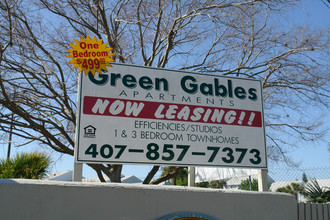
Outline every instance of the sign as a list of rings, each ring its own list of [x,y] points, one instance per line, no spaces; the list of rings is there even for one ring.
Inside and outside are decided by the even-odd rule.
[[[102,71],[106,71],[107,66],[111,66],[110,62],[115,61],[109,57],[115,55],[109,52],[113,48],[107,48],[107,43],[102,44],[102,38],[97,42],[95,35],[92,40],[87,34],[86,40],[81,37],[80,40],[81,41],[75,40],[75,44],[70,44],[71,48],[66,50],[71,53],[66,56],[72,59],[68,62],[74,64],[73,68],[79,68],[79,72],[80,74],[83,70],[87,76],[90,71],[94,76],[96,72],[102,75]]]
[[[106,73],[81,75],[80,84],[80,96],[78,120],[78,129],[76,162],[85,163],[116,163],[120,164],[129,163],[187,166],[218,166],[264,168],[267,166],[266,157],[263,115],[263,103],[261,82],[257,80],[251,80],[170,70],[128,65],[112,63],[112,67]]]

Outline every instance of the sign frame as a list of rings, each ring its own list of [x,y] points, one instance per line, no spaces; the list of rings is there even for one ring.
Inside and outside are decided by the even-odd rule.
[[[76,163],[94,163],[98,164],[102,163],[117,164],[133,164],[156,165],[188,166],[198,166],[221,167],[234,167],[262,169],[267,168],[267,161],[266,142],[264,120],[263,95],[262,90],[262,85],[260,80],[239,78],[224,76],[213,74],[204,74],[191,72],[157,68],[116,63],[112,63],[112,67],[108,68],[108,74],[114,73],[113,66],[119,68],[124,67],[132,69],[137,68],[141,70],[152,71],[164,71],[168,73],[183,74],[194,76],[209,77],[225,79],[229,82],[234,81],[246,81],[253,82],[259,85],[260,92],[258,91],[259,100],[258,101],[261,105],[259,110],[261,114],[259,117],[261,121],[260,134],[263,144],[263,149],[261,157],[262,157],[263,165],[252,165],[228,164],[216,164],[218,165],[203,163],[205,164],[197,163],[180,163],[163,161],[165,162],[153,161],[132,161],[127,159],[118,161],[99,160],[91,159],[92,160],[79,158],[80,152],[85,151],[86,153],[86,148],[82,149],[80,145],[82,142],[82,131],[83,117],[82,119],[83,111],[83,104],[86,96],[83,92],[84,88],[84,80],[87,80],[87,76],[80,74],[78,90],[78,107],[77,109],[78,113],[77,117],[76,138],[75,162]],[[107,157],[110,151],[109,147],[104,147],[103,152]],[[164,144],[158,144],[160,151],[159,153],[164,153]],[[125,83],[128,85],[134,85],[134,80],[130,79]],[[111,144],[113,152],[116,146],[122,146],[122,144],[115,145]],[[149,86],[151,85],[147,79],[143,85]],[[221,147],[218,149],[212,148],[211,150],[214,154],[216,150],[220,151]],[[100,149],[99,146],[94,154],[100,154]],[[237,95],[243,94],[238,88],[236,96]],[[169,157],[171,153],[167,151],[165,156]],[[223,126],[239,126],[238,124],[236,125],[220,125]],[[229,155],[230,151],[226,151],[223,153],[227,153],[226,157]],[[105,145],[104,143],[96,143],[96,145]],[[104,103],[107,97],[102,97]],[[235,156],[235,160],[239,160],[238,156]],[[93,137],[92,131],[90,138],[91,140]],[[178,147],[173,144],[172,148]],[[134,153],[134,149],[127,149],[130,150]],[[143,102],[150,104],[147,100]],[[173,152],[171,147],[167,148]],[[249,147],[245,153],[250,151]],[[156,103],[163,103],[158,100]],[[154,120],[152,119],[141,119],[144,120]],[[182,123],[192,123],[190,122],[179,122]],[[91,149],[91,153],[93,153],[94,149]],[[174,104],[172,101],[168,104]],[[253,151],[252,156],[256,153]],[[97,116],[100,117],[107,117],[105,116]],[[241,153],[240,157],[242,156],[242,152],[238,152]],[[114,101],[112,99],[108,102]],[[117,148],[121,151],[120,147]],[[198,152],[192,151],[197,154]],[[118,97],[113,99],[119,99]],[[196,103],[192,104],[196,106]],[[87,126],[93,126],[92,124]],[[237,150],[242,148],[236,148]],[[218,157],[220,156],[216,155],[214,156]],[[136,101],[141,101],[140,99]],[[202,105],[206,107],[208,106]]]

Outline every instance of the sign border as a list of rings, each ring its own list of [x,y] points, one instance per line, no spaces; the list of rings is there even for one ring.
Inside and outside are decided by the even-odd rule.
[[[255,79],[240,78],[231,76],[225,76],[217,74],[203,73],[199,73],[187,71],[153,67],[135,65],[131,64],[116,63],[112,62],[110,63],[113,67],[115,65],[141,68],[150,69],[160,70],[164,70],[172,72],[176,72],[197,75],[201,75],[214,76],[233,79],[236,79],[259,82],[261,90],[260,92],[261,96],[261,106],[262,104],[261,112],[261,116],[263,128],[264,142],[265,149],[264,150],[265,166],[243,166],[235,165],[237,166],[225,165],[215,165],[209,164],[211,165],[203,164],[204,165],[196,164],[181,164],[171,163],[139,162],[119,161],[113,162],[101,161],[103,160],[96,161],[84,160],[78,158],[79,154],[80,132],[80,125],[82,110],[82,91],[83,79],[84,77],[82,73],[80,73],[77,93],[78,99],[77,97],[78,102],[77,109],[77,120],[75,141],[74,158],[75,163],[80,163],[103,164],[126,164],[133,165],[131,164],[142,165],[154,165],[183,166],[206,167],[220,167],[243,168],[266,169],[268,168],[267,152],[265,127],[264,112],[264,108],[263,89],[261,80]]]

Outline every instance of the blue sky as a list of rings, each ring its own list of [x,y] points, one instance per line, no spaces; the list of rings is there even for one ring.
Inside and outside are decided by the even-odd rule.
[[[290,10],[288,14],[284,15],[283,19],[286,20],[288,26],[307,25],[317,27],[330,28],[330,3],[328,8],[321,0],[306,0],[301,2],[303,7]],[[330,151],[328,150],[330,141],[330,132],[328,131],[322,140],[320,140],[314,143],[303,143],[299,144],[299,148],[296,149],[289,154],[294,160],[301,163],[300,168],[323,167],[330,167]],[[41,150],[39,146],[30,146],[17,149],[19,148],[13,147],[11,156],[17,152],[26,151],[44,151],[48,153],[52,153],[52,159],[55,163],[52,167],[52,171],[69,170],[73,170],[73,157],[54,153],[46,149]],[[122,173],[127,176],[134,175],[140,178],[144,178],[153,166],[135,165],[125,165]],[[88,177],[95,177],[96,173],[85,165],[84,166],[84,171],[83,176]],[[0,143],[0,158],[4,158],[7,153],[7,143]],[[324,129],[330,129],[330,113],[324,116]],[[279,168],[285,168],[285,164],[269,164],[270,171],[273,171]]]
[[[289,154],[292,158],[301,163],[301,167],[305,168],[312,167],[324,167],[330,165],[330,153],[328,144],[330,144],[330,115],[328,112],[323,119],[324,125],[324,129],[328,130],[323,139],[318,141],[314,143],[303,143],[295,150]],[[327,28],[329,31],[330,25],[330,4],[327,3],[328,7],[320,0],[302,0],[302,5],[300,8],[296,8],[290,11],[284,18],[287,18],[288,26],[305,25],[316,27]],[[270,165],[269,166],[270,169],[275,169],[279,167],[286,167],[282,164],[276,165]],[[327,2],[326,0],[323,2]]]

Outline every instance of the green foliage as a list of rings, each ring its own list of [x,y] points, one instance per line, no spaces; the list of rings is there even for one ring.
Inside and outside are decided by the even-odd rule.
[[[305,172],[303,172],[302,179],[303,182],[306,183],[308,182],[308,180],[307,176]]]
[[[198,187],[205,188],[209,188],[210,187],[210,183],[208,182],[198,182],[200,183],[196,183],[197,188]]]
[[[211,181],[210,184],[210,188],[216,188],[221,189],[225,188],[226,184],[226,181],[222,180],[213,180],[215,181]]]
[[[186,186],[188,185],[188,170],[189,169],[185,168],[178,173],[177,173],[175,177],[171,179],[171,182],[173,185]],[[162,171],[161,176],[164,176],[168,174],[169,173],[173,173],[175,171],[175,167],[173,166],[165,166],[167,167],[162,167]]]
[[[250,183],[249,179],[244,179],[246,180],[242,180],[240,185],[239,185],[238,189],[242,190],[246,190],[250,191]],[[256,179],[252,179],[252,191],[258,191],[258,180]]]
[[[320,187],[319,183],[315,179],[311,179],[305,186],[304,196],[306,196],[309,202],[321,203],[325,203],[330,202],[330,188],[328,187]]]
[[[45,175],[50,164],[50,157],[43,153],[39,153],[35,152],[36,153],[25,153],[17,154],[13,159],[5,160],[0,160],[0,178],[15,178],[36,179],[41,179]]]
[[[291,184],[284,187],[279,188],[275,191],[278,192],[288,193],[294,195],[297,201],[297,197],[299,193],[304,193],[304,187],[298,183],[291,183]]]
[[[305,186],[303,186],[298,183],[291,183],[291,184],[284,187],[279,188],[275,191],[280,192],[288,193],[293,195],[297,198],[297,194],[301,194],[305,196],[309,202],[320,203],[325,203],[330,202],[330,188],[328,187],[323,187],[323,189],[315,179],[311,179]]]
[[[197,187],[208,188],[222,189],[225,188],[226,184],[227,183],[223,180],[214,180],[210,182],[200,182],[196,184]]]
[[[179,174],[176,180],[176,185],[183,186],[188,186],[188,169],[186,168],[182,170]]]

